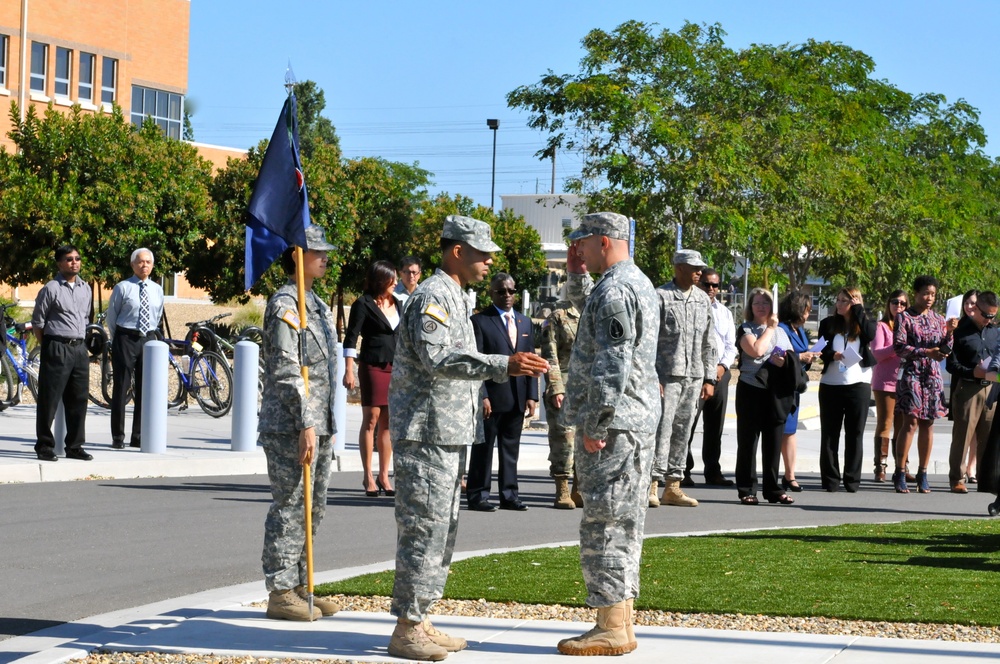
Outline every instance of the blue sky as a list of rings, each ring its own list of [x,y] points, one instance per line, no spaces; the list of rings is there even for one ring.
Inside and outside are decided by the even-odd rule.
[[[478,2],[473,0],[409,2],[322,0],[192,0],[188,99],[195,104],[194,127],[197,141],[245,148],[270,135],[284,97],[284,72],[289,59],[299,80],[313,79],[326,92],[326,115],[335,124],[346,157],[373,155],[420,165],[434,173],[432,192],[461,193],[489,206],[493,135],[485,119],[498,118],[496,178],[497,207],[500,195],[549,191],[552,165],[532,157],[543,145],[543,136],[525,126],[526,115],[507,108],[504,95],[518,86],[535,83],[549,68],[559,73],[575,72],[581,55],[580,40],[592,28],[610,29],[631,18],[676,30],[686,21],[722,24],[728,45],[737,49],[753,43],[796,44],[810,38],[840,42],[869,54],[877,64],[876,74],[909,93],[938,92],[952,101],[963,98],[980,110],[980,122],[992,140],[985,150],[994,157],[1000,154],[1000,1],[984,0],[945,2],[871,0],[867,2],[673,0],[601,2],[596,0]],[[557,159],[557,192],[563,180],[579,172],[580,159],[566,153]]]

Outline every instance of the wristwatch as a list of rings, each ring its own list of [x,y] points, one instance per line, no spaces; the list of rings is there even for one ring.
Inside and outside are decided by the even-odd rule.
[[[708,378],[704,379],[703,384],[711,385],[712,387],[716,386],[718,381],[715,379]]]

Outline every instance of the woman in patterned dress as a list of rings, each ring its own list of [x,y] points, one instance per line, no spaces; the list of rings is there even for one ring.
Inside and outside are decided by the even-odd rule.
[[[952,334],[957,325],[957,319],[947,319],[932,311],[939,283],[933,276],[920,276],[915,279],[910,307],[898,315],[894,333],[894,350],[901,360],[900,376],[896,388],[896,411],[904,417],[896,451],[896,465],[892,480],[897,493],[909,493],[903,468],[915,433],[917,433],[919,464],[916,480],[919,493],[930,493],[927,477],[927,468],[932,448],[933,420],[948,414],[942,399],[943,383],[938,363],[951,352]]]

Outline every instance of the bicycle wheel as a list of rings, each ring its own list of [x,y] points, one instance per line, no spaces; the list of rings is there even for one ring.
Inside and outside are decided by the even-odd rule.
[[[262,346],[263,342],[263,332],[259,327],[253,326],[249,326],[240,331],[236,341],[248,340]]]
[[[18,380],[14,367],[5,352],[0,358],[0,410],[3,410],[14,404],[16,397],[15,380]]]
[[[224,357],[216,353],[209,351],[195,357],[193,365],[188,375],[192,385],[191,390],[203,411],[211,416],[218,418],[228,413],[232,405],[232,373],[228,363]]]
[[[28,377],[28,387],[33,399],[37,404],[38,390],[38,375],[40,364],[40,348],[36,347],[29,352],[28,363],[26,369]]]
[[[105,396],[106,379],[105,354],[103,352],[96,354],[91,354],[89,358],[89,384],[88,399],[93,403],[104,408],[110,408],[110,394]],[[110,360],[106,363],[110,365]]]
[[[167,391],[168,403],[168,408],[175,408],[186,402],[186,388],[182,374],[183,368],[188,360],[188,356],[171,356],[170,365],[168,369]]]

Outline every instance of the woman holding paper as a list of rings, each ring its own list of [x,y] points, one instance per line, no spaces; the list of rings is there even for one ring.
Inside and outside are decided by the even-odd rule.
[[[902,363],[896,389],[896,411],[904,416],[903,428],[897,437],[896,464],[893,481],[897,493],[909,493],[903,469],[915,433],[918,433],[919,466],[916,480],[919,493],[930,493],[926,472],[932,448],[933,421],[948,414],[942,400],[943,384],[939,364],[952,350],[952,334],[958,323],[958,318],[946,319],[932,310],[936,297],[938,282],[933,276],[920,276],[914,280],[912,305],[899,315],[894,333],[894,348]]]
[[[823,367],[819,390],[819,400],[821,431],[820,452],[821,485],[827,492],[836,492],[842,481],[847,492],[856,492],[860,484],[863,455],[863,439],[871,395],[872,368],[877,363],[869,345],[875,339],[876,323],[868,319],[860,291],[854,287],[841,289],[836,296],[835,313],[821,321],[818,335],[828,343],[820,352]],[[842,427],[845,434],[843,475],[839,463],[839,446]]]

